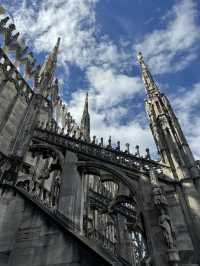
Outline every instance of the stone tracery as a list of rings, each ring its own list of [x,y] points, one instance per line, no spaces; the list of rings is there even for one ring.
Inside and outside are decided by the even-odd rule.
[[[138,266],[148,255],[146,243],[144,236],[145,231],[139,215],[140,212],[135,196],[127,196],[127,192],[123,195],[120,191],[120,187],[124,186],[120,181],[116,182],[115,178],[113,179],[111,174],[110,176],[104,172],[101,177],[100,171],[98,175],[94,174],[84,174],[84,177],[87,181],[88,191],[85,199],[87,208],[85,215],[84,228],[85,233],[88,238],[94,239],[102,245],[114,253],[119,253],[119,243],[121,243],[119,230],[123,229],[119,225],[119,221],[124,220],[125,225],[127,222],[127,227],[122,230],[126,229],[130,239],[131,251],[133,260]],[[144,231],[138,231],[139,226]]]

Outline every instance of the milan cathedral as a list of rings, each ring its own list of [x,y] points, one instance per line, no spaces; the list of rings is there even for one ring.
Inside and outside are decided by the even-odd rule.
[[[145,107],[152,133],[156,144],[160,159],[159,161],[152,159],[148,148],[145,155],[141,155],[138,145],[133,155],[127,143],[126,150],[122,150],[119,141],[113,145],[111,137],[106,141],[102,138],[97,142],[96,136],[90,137],[90,122],[88,94],[83,105],[83,112],[80,124],[75,121],[59,95],[59,83],[55,75],[60,39],[46,58],[42,66],[38,65],[25,41],[21,38],[10,18],[6,16],[4,10],[0,7],[0,161],[0,266],[106,266],[110,265],[121,266],[200,266],[200,165],[195,160],[176,116],[168,99],[158,88],[140,52],[137,57],[146,94]]]

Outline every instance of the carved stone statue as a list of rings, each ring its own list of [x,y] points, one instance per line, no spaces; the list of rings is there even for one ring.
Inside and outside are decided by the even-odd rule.
[[[59,198],[60,190],[61,180],[60,175],[60,171],[59,171],[57,176],[56,176],[55,180],[53,184],[52,191],[52,204],[53,206],[57,205],[58,200]]]
[[[50,171],[48,167],[47,168],[43,168],[42,171],[41,175],[38,177],[38,180],[42,180],[40,181],[42,182],[47,179],[48,179],[50,175]]]
[[[32,181],[34,170],[34,169],[32,166],[26,173],[24,172],[19,176],[17,180],[16,185],[28,191],[28,193],[31,189],[32,191],[33,183],[33,179]]]
[[[158,186],[158,178],[156,170],[151,168],[149,172],[150,176],[150,181],[153,186]]]
[[[162,228],[164,239],[168,247],[171,249],[175,247],[175,231],[174,231],[170,217],[166,214],[164,210],[162,208],[161,213],[161,215],[159,217],[159,226]]]
[[[154,186],[152,190],[154,203],[157,207],[159,207],[167,205],[167,201],[165,196],[164,196],[162,188],[158,186]]]

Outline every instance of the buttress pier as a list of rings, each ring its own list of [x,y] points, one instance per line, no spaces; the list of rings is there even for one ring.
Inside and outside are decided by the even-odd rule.
[[[145,155],[141,155],[138,145],[134,154],[131,154],[128,143],[124,151],[120,146],[120,141],[113,143],[111,137],[106,141],[102,138],[98,142],[95,136],[91,138],[90,129],[89,98],[87,93],[80,123],[75,121],[59,93],[59,84],[56,74],[57,57],[61,41],[59,37],[54,48],[47,56],[42,66],[38,65],[34,55],[16,30],[15,26],[0,7],[0,40],[1,44],[0,53],[0,266],[147,266],[196,266],[200,264],[200,166],[195,160],[176,116],[167,97],[161,93],[144,61],[142,54],[137,54],[146,93],[145,106],[150,126],[160,157],[159,161],[152,159],[148,148]]]

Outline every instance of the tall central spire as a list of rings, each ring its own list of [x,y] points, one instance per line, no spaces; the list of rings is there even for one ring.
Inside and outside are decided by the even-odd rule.
[[[83,135],[83,138],[87,141],[89,142],[90,140],[90,117],[88,107],[88,93],[86,93],[85,103],[84,105],[84,109],[81,120],[81,131]]]
[[[184,177],[196,176],[195,161],[189,146],[183,132],[178,120],[168,99],[165,95],[160,93],[158,88],[155,83],[151,74],[148,68],[144,62],[142,54],[138,53],[137,57],[141,68],[142,79],[143,79],[146,92],[147,92],[147,98],[145,101],[145,107],[147,114],[149,118],[150,125],[153,135],[156,144],[163,163],[170,165],[173,170],[175,176],[180,179]]]
[[[154,81],[152,76],[147,66],[144,61],[143,56],[141,52],[140,51],[137,55],[137,58],[140,65],[141,69],[142,78],[144,83],[146,92],[148,96],[150,96],[154,93],[159,93],[159,90],[155,82]]]

